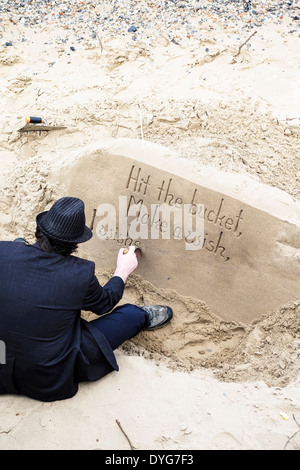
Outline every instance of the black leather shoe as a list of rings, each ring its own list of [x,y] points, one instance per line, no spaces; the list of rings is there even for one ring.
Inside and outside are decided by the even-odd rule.
[[[162,327],[166,324],[171,320],[173,316],[173,312],[171,308],[167,306],[159,305],[150,305],[148,306],[144,306],[143,309],[148,313],[150,322],[150,325],[149,325],[143,329],[148,330],[152,330],[157,329]]]

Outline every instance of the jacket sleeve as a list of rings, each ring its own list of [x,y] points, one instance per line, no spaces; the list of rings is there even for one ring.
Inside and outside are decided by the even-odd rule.
[[[97,278],[94,273],[90,284],[81,310],[90,311],[98,315],[102,314],[107,313],[116,306],[121,299],[123,295],[124,289],[124,282],[120,277],[116,276],[112,277],[104,286],[101,286]]]

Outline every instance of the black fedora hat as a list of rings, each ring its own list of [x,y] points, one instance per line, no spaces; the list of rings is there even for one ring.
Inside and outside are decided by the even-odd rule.
[[[52,240],[63,243],[70,244],[82,243],[88,240],[93,236],[92,232],[85,224],[86,218],[85,220],[84,204],[82,200],[72,197],[63,197],[53,204],[49,211],[43,212],[37,215],[36,222],[39,229]]]

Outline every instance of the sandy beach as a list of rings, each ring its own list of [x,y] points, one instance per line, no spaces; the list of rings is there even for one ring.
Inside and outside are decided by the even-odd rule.
[[[296,214],[293,222],[300,228],[300,61],[300,9],[294,2],[268,1],[231,2],[161,1],[45,2],[44,1],[2,2],[0,9],[0,84],[2,103],[0,134],[0,240],[12,240],[21,236],[33,243],[36,215],[75,186],[65,176],[81,154],[90,155],[96,147],[131,149],[153,153],[150,164],[156,165],[162,153],[167,154],[170,167],[178,175],[183,167],[194,167],[212,188],[215,174],[225,184],[241,185],[241,198],[247,198],[246,187],[266,187],[281,200],[286,213]],[[257,318],[249,322],[224,321],[201,299],[184,295],[173,288],[165,289],[145,279],[136,272],[127,281],[123,302],[167,303],[173,308],[174,318],[169,326],[153,332],[143,332],[115,352],[120,369],[97,382],[81,384],[77,395],[66,401],[44,403],[20,396],[0,396],[0,450],[151,450],[156,451],[193,450],[300,450],[300,380],[299,369],[300,277],[298,297],[265,314],[257,310]],[[39,116],[56,129],[24,133],[25,116]],[[96,273],[102,284],[110,277],[110,268],[96,264]],[[296,273],[299,268],[300,251],[298,245],[292,253]],[[87,165],[81,175],[86,177],[94,170]],[[82,246],[78,255],[92,258]],[[86,189],[88,195],[98,192],[94,186]],[[271,211],[273,202],[271,197],[266,203]]]

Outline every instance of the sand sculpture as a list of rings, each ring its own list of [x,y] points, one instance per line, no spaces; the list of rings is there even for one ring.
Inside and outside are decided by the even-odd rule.
[[[143,254],[137,273],[158,287],[174,289],[184,295],[205,301],[209,308],[223,320],[249,322],[289,301],[299,297],[300,285],[300,228],[299,207],[291,202],[287,205],[285,200],[286,194],[239,177],[239,184],[229,175],[216,172],[209,174],[207,169],[201,169],[170,156],[167,148],[136,140],[124,139],[120,141],[104,141],[83,149],[67,162],[64,168],[64,182],[68,181],[65,193],[82,198],[86,203],[87,223],[93,226],[94,236],[84,247],[87,256],[95,260],[96,266],[113,267],[118,249],[133,244],[142,248]]]

